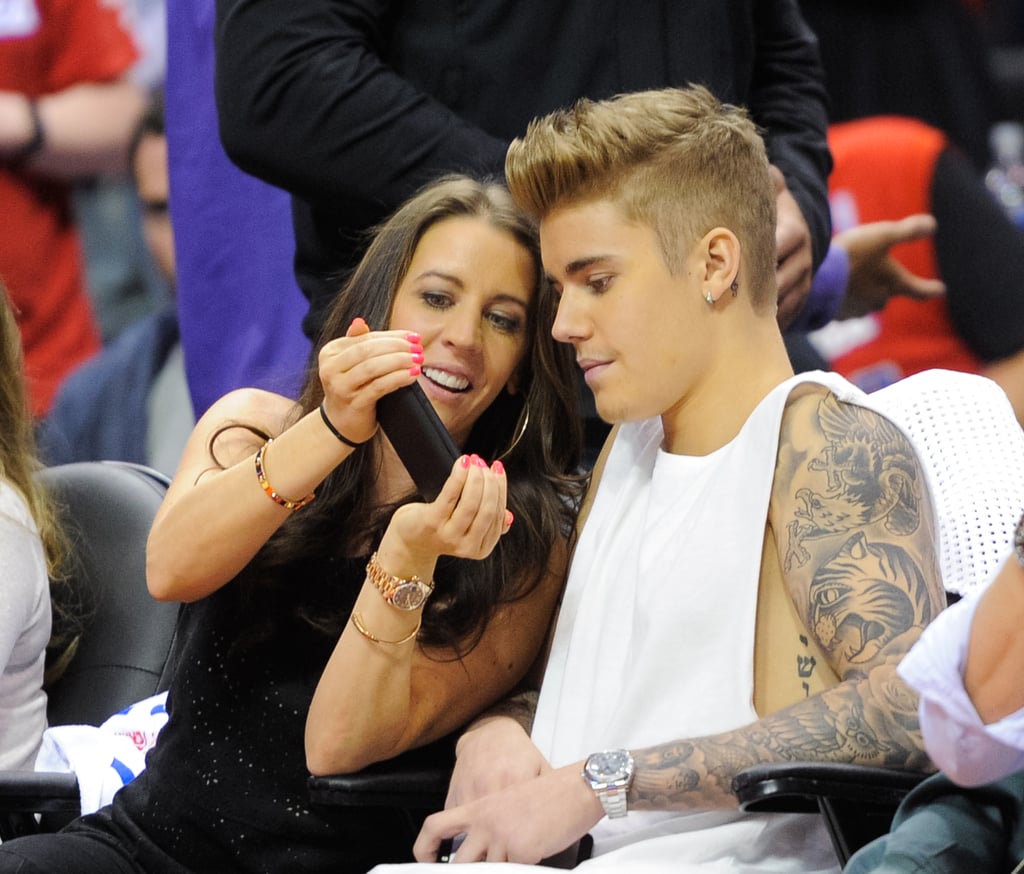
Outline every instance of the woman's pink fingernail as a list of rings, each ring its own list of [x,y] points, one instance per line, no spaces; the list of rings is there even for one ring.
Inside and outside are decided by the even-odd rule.
[[[415,355],[416,354],[422,354],[424,350],[422,344],[410,344],[410,352]]]
[[[511,527],[514,521],[514,513],[510,510],[506,510],[506,528]]]
[[[351,321],[351,326],[361,326],[365,327],[368,325],[362,317],[356,317]]]
[[[505,472],[504,464],[499,460],[495,460],[492,465],[491,468],[494,473],[502,476]]]
[[[412,357],[414,364],[421,365],[424,363],[424,355],[421,353],[415,353]]]
[[[409,375],[413,376],[417,376],[421,374],[421,369],[419,365],[414,365],[408,369]]]
[[[473,464],[478,467],[486,468],[487,466],[486,462],[477,454],[472,454],[472,460]]]
[[[417,344],[421,343],[422,338],[420,334],[416,332],[410,332],[406,334],[406,338],[410,343]]]
[[[462,455],[459,460],[462,467],[464,468],[468,468],[470,464],[470,457],[467,455]]]

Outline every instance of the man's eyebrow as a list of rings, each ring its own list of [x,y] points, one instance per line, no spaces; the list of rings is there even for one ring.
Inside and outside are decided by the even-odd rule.
[[[567,264],[565,268],[565,275],[570,277],[589,268],[601,263],[612,260],[613,256],[606,254],[600,254],[589,256],[575,260]],[[551,281],[555,281],[553,277],[549,274],[547,278]]]

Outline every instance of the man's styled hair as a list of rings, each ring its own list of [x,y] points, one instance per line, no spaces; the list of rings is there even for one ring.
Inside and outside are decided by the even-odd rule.
[[[505,160],[508,186],[517,204],[538,220],[558,208],[599,199],[617,202],[629,220],[645,224],[655,231],[667,266],[675,274],[691,247],[713,227],[726,227],[739,237],[753,305],[760,311],[776,306],[775,190],[762,137],[744,108],[722,103],[703,86],[693,86],[625,94],[603,101],[580,100],[572,107],[531,121],[525,134],[512,142]]]

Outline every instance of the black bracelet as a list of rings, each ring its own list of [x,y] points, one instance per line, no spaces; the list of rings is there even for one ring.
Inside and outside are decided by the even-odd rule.
[[[351,448],[356,449],[368,441],[358,442],[352,441],[341,433],[333,424],[329,419],[325,409],[325,405],[323,401],[319,407],[321,417],[324,423],[334,436],[340,441]]]
[[[9,164],[14,165],[25,162],[44,147],[46,138],[36,99],[26,98],[29,113],[32,125],[32,133],[30,138],[15,150],[7,154],[4,159]]]

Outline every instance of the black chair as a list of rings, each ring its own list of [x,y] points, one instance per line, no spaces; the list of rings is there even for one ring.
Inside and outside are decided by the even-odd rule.
[[[838,859],[843,866],[855,852],[870,841],[888,832],[897,807],[904,797],[926,777],[923,773],[850,764],[794,762],[756,765],[741,772],[733,779],[732,789],[739,800],[741,809],[747,812],[820,813],[824,819]]]
[[[99,724],[123,708],[167,688],[173,666],[179,605],[154,601],[146,587],[145,548],[150,527],[170,482],[161,474],[143,466],[117,462],[81,462],[43,469],[38,475],[55,498],[72,546],[71,581],[90,609],[77,649],[64,674],[48,690],[48,724]],[[81,801],[74,774],[1,771],[0,776],[0,839],[5,840],[21,834],[55,828],[79,814]]]

